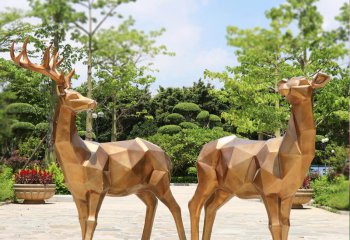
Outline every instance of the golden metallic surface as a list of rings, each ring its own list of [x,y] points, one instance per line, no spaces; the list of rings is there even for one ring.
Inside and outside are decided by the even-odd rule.
[[[294,195],[304,180],[315,154],[315,139],[316,133],[312,108],[312,97],[313,89],[322,87],[330,80],[329,76],[323,73],[319,73],[310,81],[303,77],[298,77],[287,80],[283,80],[278,83],[279,93],[283,95],[292,106],[288,129],[283,137],[270,139],[266,141],[257,141],[242,139],[232,136],[222,138],[208,143],[202,148],[197,161],[198,185],[195,193],[189,204],[189,208],[191,220],[191,240],[199,240],[199,219],[202,207],[206,208],[202,239],[209,240],[217,210],[234,196],[242,198],[252,198],[260,195],[264,202],[268,214],[270,231],[274,240],[287,240],[290,223],[289,218]]]
[[[83,240],[92,240],[97,223],[98,214],[103,200],[106,194],[117,197],[135,194],[144,202],[147,207],[142,239],[150,239],[157,203],[157,198],[167,206],[172,214],[176,223],[179,239],[186,239],[181,214],[181,209],[174,198],[170,189],[169,158],[160,147],[140,138],[120,142],[100,143],[89,141],[83,141],[78,134],[75,123],[77,112],[96,108],[96,102],[83,96],[77,92],[69,89],[70,79],[74,73],[74,69],[66,77],[63,72],[59,73],[55,68],[63,61],[58,59],[58,54],[50,58],[50,47],[45,51],[43,65],[37,65],[30,62],[27,56],[26,47],[28,40],[26,39],[21,53],[16,57],[14,53],[14,43],[10,50],[12,60],[19,66],[48,76],[57,83],[57,91],[59,98],[59,102],[56,112],[54,128],[55,144],[55,151],[63,172],[66,184],[72,195],[77,207]]]

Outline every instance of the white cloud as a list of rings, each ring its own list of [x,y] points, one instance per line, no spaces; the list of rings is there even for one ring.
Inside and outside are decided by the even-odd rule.
[[[214,71],[218,71],[223,70],[224,67],[229,65],[233,65],[235,61],[235,57],[228,51],[224,49],[219,48],[215,48],[207,51],[200,51],[198,55],[195,60],[195,64],[199,67],[203,68],[203,70],[205,69],[209,69]]]
[[[342,5],[346,2],[348,2],[345,0],[321,0],[316,4],[318,9],[323,16],[323,26],[325,30],[335,29],[339,26],[338,22],[334,19],[336,17],[335,16],[339,15],[339,10]]]

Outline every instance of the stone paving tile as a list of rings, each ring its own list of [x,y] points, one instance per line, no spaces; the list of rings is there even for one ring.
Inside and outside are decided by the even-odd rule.
[[[70,240],[81,239],[80,227],[78,222],[77,213],[74,202],[56,202],[39,205],[7,204],[0,207],[0,240],[31,240],[35,239],[46,240]],[[267,224],[267,217],[264,206],[259,200],[243,200],[234,198],[218,211],[212,234],[212,240],[262,240],[271,239]],[[141,238],[142,231],[145,214],[145,205],[135,196],[118,198],[106,197],[100,212],[98,225],[93,239],[100,240],[132,240]],[[349,215],[331,213],[324,210],[311,207],[301,210],[292,210],[291,217],[291,226],[289,240],[349,240]],[[151,238],[155,240],[171,240],[178,239],[174,222],[170,213],[163,204],[159,202]],[[172,192],[182,208],[185,229],[189,240],[190,226],[189,214],[187,204],[195,190],[195,186],[172,186]],[[200,226],[203,227],[203,213]]]

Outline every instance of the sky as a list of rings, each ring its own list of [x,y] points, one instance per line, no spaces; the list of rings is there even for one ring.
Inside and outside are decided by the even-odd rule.
[[[169,50],[176,53],[175,57],[165,56],[156,57],[153,61],[159,71],[155,75],[157,80],[151,85],[151,91],[155,93],[159,85],[166,87],[190,86],[195,81],[203,77],[203,70],[208,69],[214,71],[223,71],[227,65],[232,66],[237,64],[233,49],[226,44],[226,27],[230,25],[241,28],[268,27],[268,22],[265,17],[265,12],[271,8],[278,6],[286,0],[162,0],[139,0],[134,3],[130,3],[120,6],[118,12],[125,16],[131,15],[136,21],[136,27],[145,31],[158,30],[163,27],[167,30],[159,40],[159,44],[165,44]],[[348,0],[320,0],[317,6],[324,18],[323,27],[328,30],[337,27],[337,22],[333,19],[339,12],[339,8]],[[8,6],[28,10],[29,6],[26,0],[1,0],[1,9]],[[76,72],[80,75],[79,79],[73,82],[73,87],[80,84],[86,80],[86,67],[81,62],[76,64]],[[119,20],[110,18],[102,27],[118,26]],[[215,86],[220,87],[220,83],[214,82]],[[8,59],[8,55],[0,55]]]

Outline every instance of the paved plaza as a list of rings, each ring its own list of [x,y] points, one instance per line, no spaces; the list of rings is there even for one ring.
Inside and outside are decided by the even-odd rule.
[[[81,239],[80,230],[75,206],[68,196],[61,198],[56,196],[49,203],[41,205],[7,204],[0,206],[0,239],[9,240],[16,239],[20,240],[24,239],[57,240],[68,239],[72,240]],[[271,239],[267,224],[267,217],[264,206],[259,200],[243,200],[234,198],[218,211],[212,235],[212,240],[264,240]],[[145,213],[145,206],[135,195],[119,198],[105,197],[99,216],[99,220],[94,239],[99,240],[115,240],[140,239],[142,232]],[[291,219],[290,240],[302,239],[307,240],[311,239],[324,240],[349,240],[349,214],[336,214],[320,209],[307,206],[306,209],[292,210]],[[159,202],[151,238],[157,240],[178,240],[174,222],[167,208]],[[181,207],[186,233],[189,240],[190,223],[187,205],[195,190],[195,186],[172,186],[173,193]],[[203,221],[203,213],[201,219],[201,228]]]

